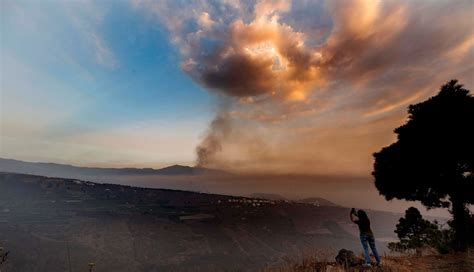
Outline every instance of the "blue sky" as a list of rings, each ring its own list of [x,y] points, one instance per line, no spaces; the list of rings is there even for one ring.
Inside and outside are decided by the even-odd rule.
[[[125,1],[80,2],[34,1],[2,1],[1,47],[2,87],[2,156],[31,160],[49,160],[81,164],[96,163],[106,165],[135,165],[139,155],[142,166],[157,166],[175,162],[192,164],[194,159],[194,147],[205,130],[212,114],[211,97],[181,71],[178,52],[170,43],[167,34],[153,18],[148,17]],[[134,146],[156,135],[156,140],[166,142],[167,148],[162,148],[158,145],[148,150],[131,150],[110,156],[105,155],[97,161],[88,157],[94,149],[98,153],[104,144],[83,140],[88,135],[111,137],[110,141],[114,141],[113,136],[121,133],[125,136],[128,131],[133,131],[134,136],[120,143]],[[61,152],[64,148],[73,149],[68,152]],[[121,149],[118,143],[114,148]]]
[[[371,175],[373,160],[372,154],[395,140],[393,129],[405,122],[407,106],[437,94],[440,86],[452,79],[457,79],[469,89],[474,87],[474,30],[472,23],[473,1],[389,0],[334,1],[326,0],[137,0],[105,1],[75,0],[20,1],[3,0],[1,4],[0,48],[1,100],[1,157],[82,165],[109,166],[159,167],[175,163],[193,165],[196,160],[196,148],[201,151],[199,161],[208,167],[248,172],[284,172]]]

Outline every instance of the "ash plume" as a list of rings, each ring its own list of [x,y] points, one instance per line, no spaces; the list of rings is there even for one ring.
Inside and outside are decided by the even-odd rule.
[[[214,120],[212,121],[203,141],[200,143],[196,149],[197,159],[197,167],[203,167],[212,165],[215,160],[215,154],[223,149],[221,143],[231,132],[231,126],[230,121],[224,111],[216,116]]]
[[[298,1],[276,0],[244,1],[137,1],[135,6],[155,15],[169,33],[171,41],[179,50],[182,60],[181,67],[193,80],[211,92],[230,101],[230,106],[222,108],[217,114],[202,142],[197,149],[197,164],[201,166],[211,165],[225,168],[239,166],[246,170],[264,169],[271,170],[293,169],[300,172],[366,172],[372,163],[370,153],[391,142],[389,126],[395,127],[404,118],[402,109],[410,103],[434,94],[440,85],[450,78],[458,78],[468,87],[473,85],[474,28],[470,19],[474,10],[472,1],[394,1],[366,0]]]

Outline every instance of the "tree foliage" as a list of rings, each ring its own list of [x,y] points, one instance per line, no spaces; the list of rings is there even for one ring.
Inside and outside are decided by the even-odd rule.
[[[437,224],[431,223],[430,221],[423,219],[421,214],[418,209],[411,207],[405,211],[405,217],[400,218],[395,231],[399,239],[399,242],[389,244],[389,248],[395,251],[418,250],[427,246],[438,248],[442,241],[443,235]]]
[[[438,94],[421,103],[409,106],[408,113],[408,121],[394,131],[397,135],[397,141],[389,146],[385,147],[379,152],[374,154],[375,161],[373,175],[375,179],[375,184],[380,193],[388,200],[395,198],[409,200],[418,200],[428,208],[441,207],[450,207],[453,215],[453,228],[456,232],[457,239],[459,244],[465,244],[466,232],[464,218],[469,214],[465,204],[474,204],[474,99],[467,90],[454,79],[443,86]]]

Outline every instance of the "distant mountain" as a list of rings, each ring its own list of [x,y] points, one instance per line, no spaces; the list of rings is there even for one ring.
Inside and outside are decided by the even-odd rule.
[[[286,198],[282,196],[277,194],[265,193],[253,193],[249,195],[249,196],[253,198],[265,199],[269,200],[280,201],[287,200]]]
[[[173,165],[163,168],[162,168],[159,170],[161,174],[181,175],[183,174],[190,175],[195,174],[196,169],[194,167],[179,165]]]
[[[0,171],[5,172],[10,172],[45,176],[68,177],[102,176],[127,175],[185,175],[212,174],[223,173],[223,171],[198,167],[194,167],[179,165],[175,165],[159,169],[147,168],[110,168],[88,167],[82,167],[70,165],[53,163],[35,162],[28,162],[17,160],[0,158]]]
[[[340,206],[330,201],[323,198],[317,197],[312,197],[310,198],[306,198],[298,200],[297,202],[302,203],[311,204],[317,206]]]

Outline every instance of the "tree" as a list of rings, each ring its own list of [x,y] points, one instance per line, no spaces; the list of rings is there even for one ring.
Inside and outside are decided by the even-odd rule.
[[[423,219],[421,214],[418,209],[411,207],[405,211],[405,217],[400,218],[395,231],[400,241],[395,243],[389,243],[389,249],[396,251],[402,251],[414,249],[418,252],[421,249],[426,246],[430,246],[438,249],[443,235],[437,224],[431,223],[430,221]]]
[[[453,216],[452,224],[455,234],[455,244],[458,249],[465,249],[468,241],[467,220],[470,216],[466,205],[474,203],[474,99],[467,90],[454,79],[443,86],[438,94],[421,103],[409,106],[408,110],[409,116],[407,122],[393,131],[397,134],[397,141],[374,155],[375,161],[373,175],[375,179],[375,185],[381,194],[388,200],[395,198],[413,201],[419,201],[428,208],[441,207],[449,208]]]

